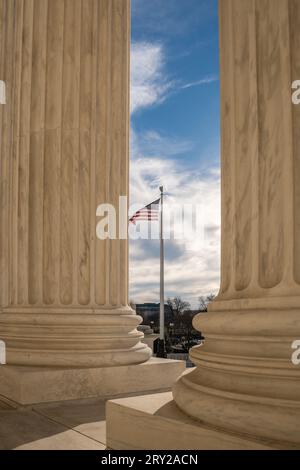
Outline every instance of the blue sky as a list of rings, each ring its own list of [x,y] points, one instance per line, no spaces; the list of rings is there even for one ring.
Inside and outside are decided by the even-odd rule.
[[[220,235],[219,164],[220,157],[219,142],[219,77],[217,0],[132,0],[131,106],[131,202],[147,204],[157,195],[158,184],[164,184],[172,202],[190,202],[205,201],[209,214],[205,223],[210,235],[203,244],[195,240],[191,243],[174,240],[166,241],[166,296],[180,295],[195,306],[199,295],[217,291],[219,283],[219,239]],[[130,296],[135,302],[157,301],[159,284],[158,242],[137,240],[130,243]]]

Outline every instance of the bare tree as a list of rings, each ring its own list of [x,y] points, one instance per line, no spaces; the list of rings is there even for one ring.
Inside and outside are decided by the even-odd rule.
[[[199,310],[202,312],[207,312],[208,308],[208,304],[214,300],[216,296],[214,294],[210,294],[206,296],[201,296],[198,298],[199,304]]]
[[[199,304],[199,309],[202,313],[203,312],[207,311],[207,307],[206,298],[207,297],[201,296],[198,298]]]
[[[182,300],[181,297],[175,297],[172,299],[168,298],[167,302],[172,311],[174,315],[174,320],[179,320],[179,319],[186,310],[190,309],[191,306],[189,302]]]
[[[174,315],[173,303],[171,299],[172,298],[168,298],[167,301],[167,303],[174,317]]]
[[[182,323],[183,315],[185,311],[190,309],[191,307],[190,303],[184,300],[183,301],[181,297],[175,297],[172,299],[168,298],[167,302],[173,314],[174,322],[177,328],[181,328],[180,327]]]

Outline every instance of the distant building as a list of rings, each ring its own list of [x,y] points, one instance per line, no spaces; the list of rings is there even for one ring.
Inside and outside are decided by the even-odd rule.
[[[145,324],[150,324],[150,322],[154,322],[154,324],[159,324],[160,303],[145,303],[141,304],[136,304],[136,313],[142,317],[144,321],[142,322]],[[165,323],[173,322],[174,318],[172,310],[168,304],[164,304],[165,319]]]

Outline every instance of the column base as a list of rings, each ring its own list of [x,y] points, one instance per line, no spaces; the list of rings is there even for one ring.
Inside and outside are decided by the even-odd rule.
[[[224,431],[252,438],[282,443],[286,443],[286,448],[291,444],[300,448],[300,368],[294,365],[291,358],[293,341],[300,337],[299,309],[285,310],[281,308],[275,309],[219,311],[219,301],[211,304],[209,313],[196,316],[194,320],[194,326],[198,331],[202,331],[205,337],[204,345],[190,349],[190,357],[196,368],[189,373],[182,376],[173,387],[173,396],[176,403],[183,412],[197,420]],[[224,302],[220,303],[224,309]]]
[[[289,447],[286,443],[281,443],[249,438],[238,434],[225,432],[216,428],[208,426],[189,417],[180,410],[172,398],[172,394],[167,392],[150,395],[111,400],[107,405],[107,448],[115,450],[254,450],[295,449],[292,443]]]
[[[29,306],[20,308],[10,307],[0,309],[0,339],[6,344],[6,364],[28,367],[42,367],[89,368],[134,365],[146,362],[152,355],[151,351],[142,341],[144,334],[136,329],[143,319],[128,306],[117,307],[90,308],[72,307],[68,308],[52,307],[34,307]]]
[[[95,368],[63,368],[31,367],[4,365],[0,366],[0,395],[5,397],[21,405],[96,397],[102,397],[133,393],[154,392],[170,389],[176,380],[185,369],[185,361],[167,360],[152,358],[143,364],[135,365]]]

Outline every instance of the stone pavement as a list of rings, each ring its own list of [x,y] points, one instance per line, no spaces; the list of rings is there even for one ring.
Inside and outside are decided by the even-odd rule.
[[[19,406],[1,397],[0,402],[0,450],[104,450],[106,441],[105,416],[105,399],[99,398],[84,400],[78,400],[26,406]]]

